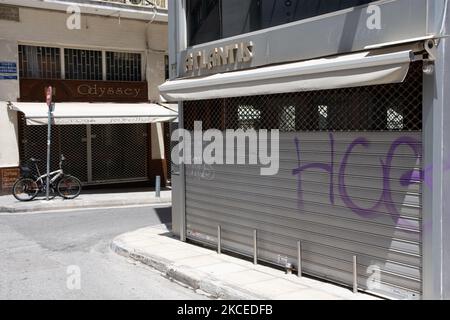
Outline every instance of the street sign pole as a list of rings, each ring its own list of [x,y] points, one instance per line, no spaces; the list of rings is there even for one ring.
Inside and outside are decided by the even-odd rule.
[[[48,108],[48,125],[47,146],[47,167],[46,188],[46,200],[49,201],[50,199],[50,176],[51,144],[51,129],[52,107],[52,103],[53,89],[50,85],[50,87],[46,88],[46,100]]]

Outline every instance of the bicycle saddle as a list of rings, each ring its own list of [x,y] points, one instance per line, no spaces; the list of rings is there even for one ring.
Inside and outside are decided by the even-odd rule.
[[[30,161],[34,163],[42,162],[41,161],[41,160],[33,158],[31,158]]]

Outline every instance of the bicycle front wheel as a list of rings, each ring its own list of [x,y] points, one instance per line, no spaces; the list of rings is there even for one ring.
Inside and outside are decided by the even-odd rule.
[[[80,195],[82,187],[79,179],[75,177],[71,176],[66,176],[59,181],[57,187],[58,194],[63,198],[66,199],[74,199],[78,197]]]
[[[23,178],[17,181],[16,181],[13,187],[13,194],[16,199],[24,202],[33,200],[38,195],[39,191],[39,187],[35,181],[31,179],[27,178]]]

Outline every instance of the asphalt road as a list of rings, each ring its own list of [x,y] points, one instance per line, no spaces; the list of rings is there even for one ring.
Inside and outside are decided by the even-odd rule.
[[[113,238],[123,233],[147,226],[169,223],[171,218],[170,208],[152,207],[114,209],[11,215],[0,215],[0,299],[158,299],[174,299],[179,300],[206,299],[191,290],[171,282],[152,269],[117,255],[108,248]]]

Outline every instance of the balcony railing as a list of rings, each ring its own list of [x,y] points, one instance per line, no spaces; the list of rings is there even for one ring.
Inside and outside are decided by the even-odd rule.
[[[95,1],[106,3],[110,3],[127,5],[137,7],[153,7],[154,4],[157,8],[163,9],[167,9],[167,1],[169,0],[97,0]]]

